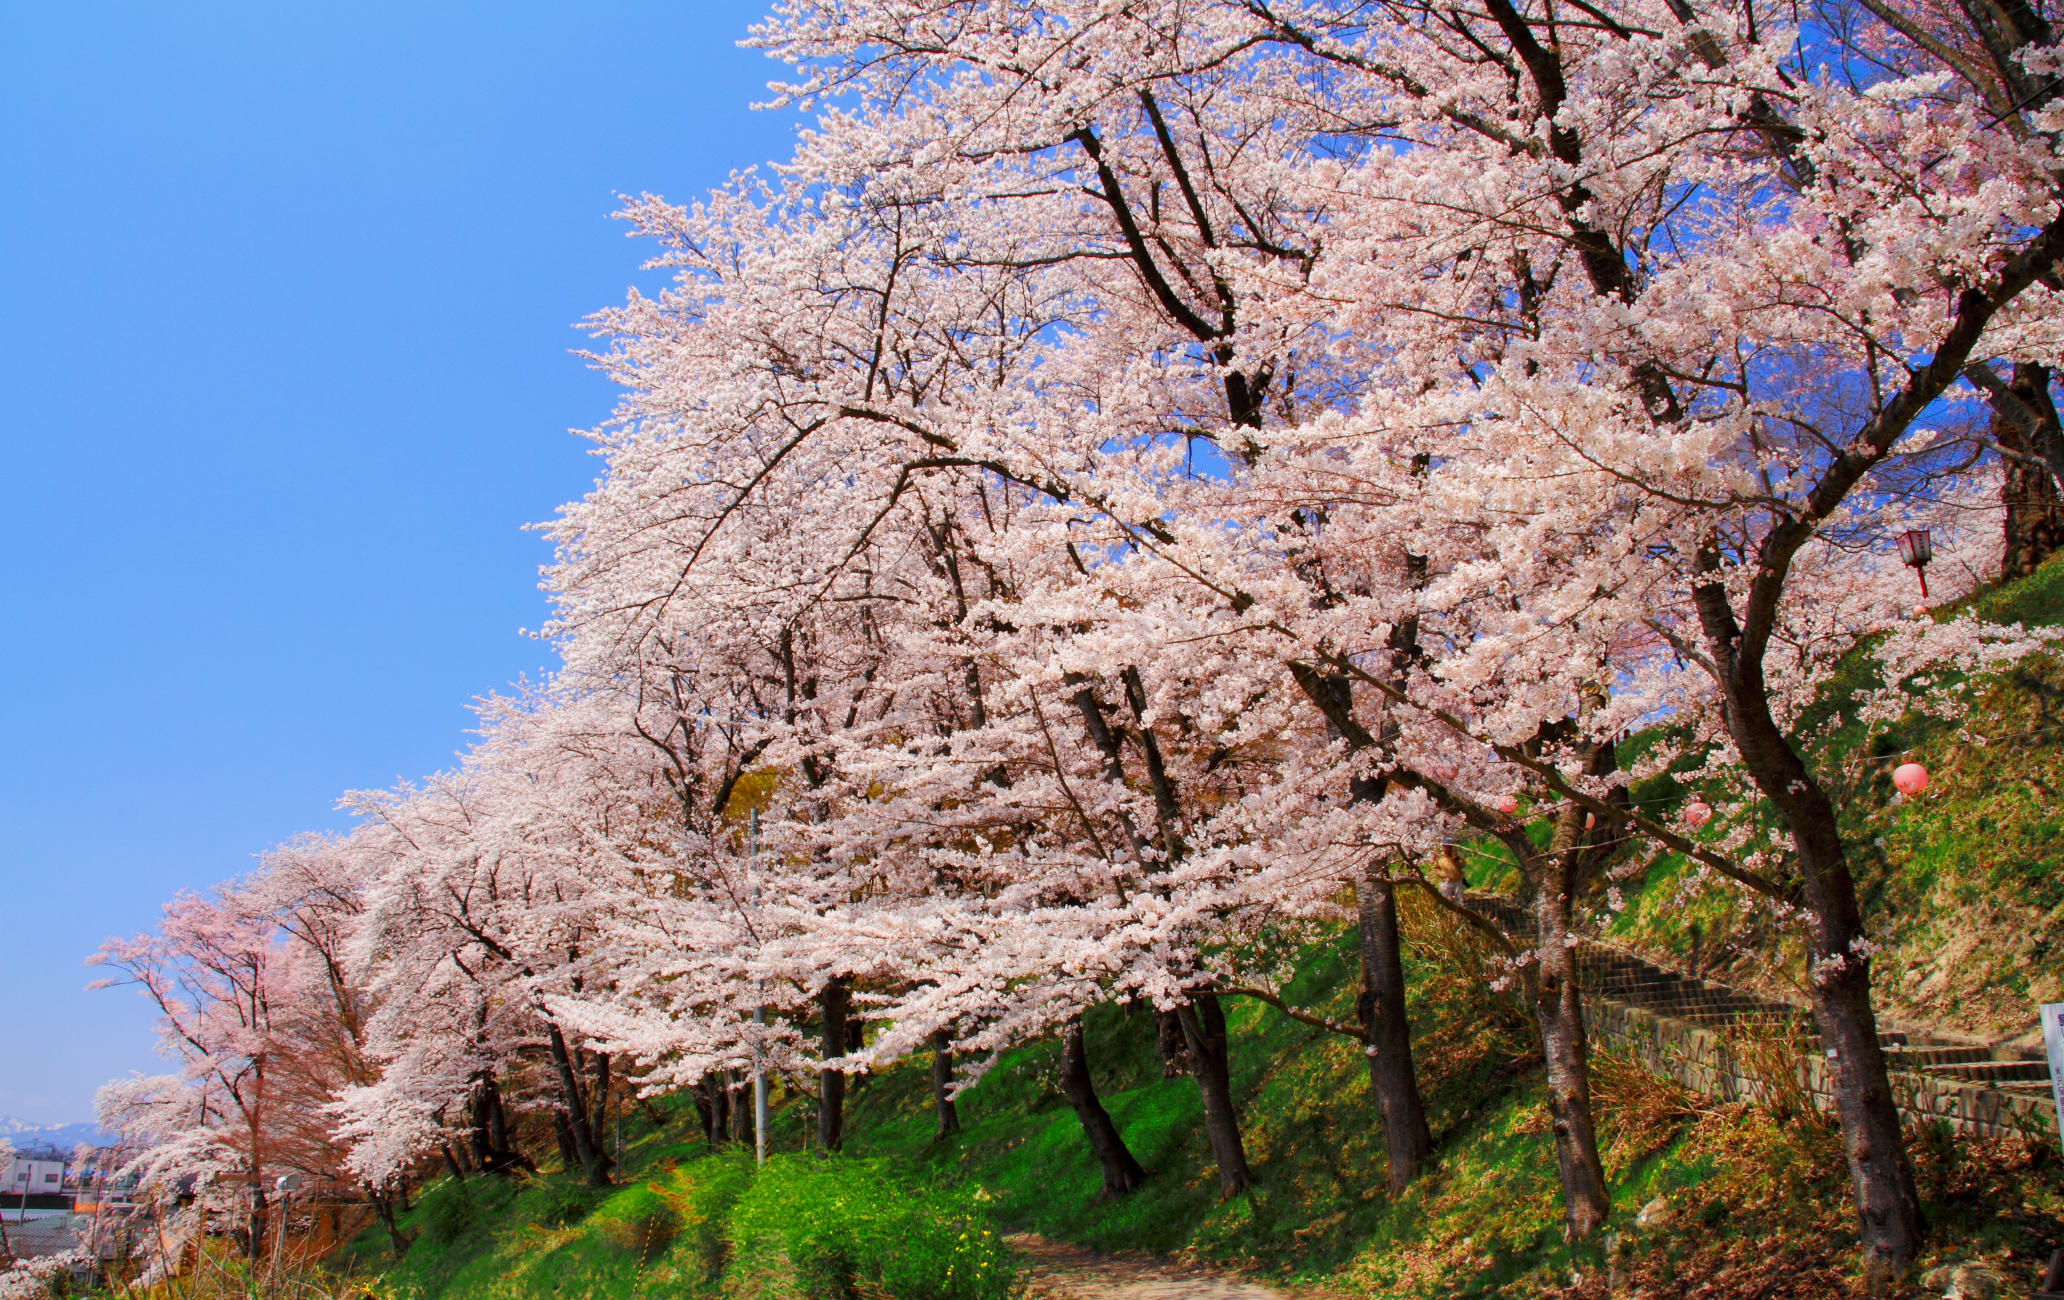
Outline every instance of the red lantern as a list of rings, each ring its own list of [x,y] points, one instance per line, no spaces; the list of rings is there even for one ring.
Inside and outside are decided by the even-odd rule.
[[[1924,767],[1917,763],[1910,762],[1898,766],[1893,773],[1893,784],[1901,796],[1912,797],[1925,790],[1929,782],[1929,775]]]
[[[1905,563],[1916,570],[1924,599],[1928,594],[1925,581],[1925,568],[1932,558],[1932,545],[1929,529],[1910,529],[1897,536],[1898,552]]]
[[[1713,815],[1713,808],[1702,800],[1694,800],[1685,807],[1682,814],[1685,822],[1694,829],[1698,829],[1707,823]]]
[[[1496,805],[1497,811],[1506,815],[1510,815],[1516,812],[1519,806],[1516,796],[1509,794],[1500,797]]]

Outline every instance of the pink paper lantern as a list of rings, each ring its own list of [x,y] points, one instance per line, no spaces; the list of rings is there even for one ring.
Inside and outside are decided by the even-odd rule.
[[[1923,618],[1929,616],[1929,607],[1924,604],[1917,604],[1913,609],[1913,613],[1916,618]]]
[[[1496,808],[1501,814],[1510,815],[1516,812],[1519,805],[1516,796],[1507,793],[1497,801]]]
[[[1700,828],[1710,820],[1713,814],[1713,808],[1702,800],[1694,800],[1685,807],[1682,814],[1684,821],[1694,829]]]
[[[1898,792],[1903,796],[1911,797],[1925,790],[1929,782],[1929,774],[1923,766],[1917,763],[1908,762],[1899,766],[1893,771],[1893,783]]]

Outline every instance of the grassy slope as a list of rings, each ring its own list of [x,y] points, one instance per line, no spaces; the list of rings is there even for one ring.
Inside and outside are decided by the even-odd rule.
[[[1142,1192],[1112,1205],[1094,1202],[1098,1179],[1074,1118],[1050,1082],[1056,1057],[1048,1045],[1010,1053],[962,1098],[963,1136],[934,1144],[926,1079],[914,1065],[866,1081],[855,1096],[851,1146],[986,1188],[1004,1224],[1100,1247],[1175,1251],[1294,1281],[1389,1297],[1606,1295],[1615,1276],[1635,1294],[1680,1295],[1690,1279],[1715,1282],[1714,1296],[1829,1296],[1845,1286],[1852,1255],[1846,1172],[1837,1137],[1816,1118],[1780,1121],[1762,1111],[1715,1107],[1615,1060],[1599,1061],[1597,1082],[1617,1230],[1612,1243],[1574,1251],[1563,1243],[1552,1152],[1535,1057],[1519,1010],[1464,976],[1467,956],[1435,916],[1416,915],[1413,1012],[1438,1149],[1437,1169],[1397,1201],[1385,1193],[1380,1129],[1355,1047],[1248,1002],[1234,1007],[1235,1081],[1260,1188],[1230,1203],[1218,1202],[1193,1081],[1161,1079],[1149,1021],[1110,1008],[1091,1016],[1090,1051],[1106,1104],[1153,1178]],[[1938,1244],[1928,1265],[1983,1257],[2026,1281],[2064,1203],[2064,1171],[2051,1139],[1968,1144],[1917,1134],[1917,1159]],[[1348,1013],[1351,984],[1347,940],[1332,936],[1308,948],[1292,995],[1302,1004]],[[1662,1224],[1635,1230],[1636,1212],[1660,1199]]]
[[[1978,687],[1966,737],[1957,726],[1913,716],[1870,735],[1853,719],[1858,695],[1878,683],[1861,655],[1846,664],[1827,697],[1806,719],[1818,773],[1839,803],[1868,924],[1882,946],[1874,962],[1881,1012],[1990,1038],[2016,1038],[2032,1029],[2035,1003],[2064,999],[2064,746],[2064,666],[2045,655]],[[1631,905],[1610,925],[1612,937],[1684,964],[1799,992],[1804,966],[1797,945],[1777,941],[1767,912],[1739,910],[1722,891],[1685,894],[1683,859],[1667,855],[1627,891]],[[2033,576],[1967,602],[1988,619],[2032,625],[2064,624],[2064,555]],[[1897,800],[1889,782],[1892,767],[1909,758],[1925,764],[1932,776],[1930,791],[1913,801]],[[1685,790],[1666,776],[1637,790],[1653,811],[1669,811]]]

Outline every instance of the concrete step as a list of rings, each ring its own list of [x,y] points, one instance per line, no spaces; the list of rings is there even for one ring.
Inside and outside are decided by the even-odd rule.
[[[2047,1063],[2038,1061],[1979,1061],[1925,1066],[1925,1073],[1961,1078],[1975,1082],[1990,1083],[2022,1082],[2048,1085],[2050,1077]]]

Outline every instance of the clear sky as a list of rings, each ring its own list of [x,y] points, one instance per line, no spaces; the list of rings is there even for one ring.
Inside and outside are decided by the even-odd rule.
[[[156,1072],[147,1012],[133,989],[86,993],[83,960],[107,934],[148,928],[165,897],[250,870],[254,853],[300,830],[340,825],[336,795],[441,768],[466,741],[469,700],[548,664],[546,648],[519,635],[545,614],[534,583],[547,546],[521,527],[586,489],[595,466],[568,431],[605,417],[612,391],[572,356],[580,316],[621,299],[645,252],[609,215],[620,191],[692,199],[739,168],[786,154],[790,117],[748,110],[777,66],[734,45],[762,7],[747,0],[297,4],[92,2],[0,5],[0,588],[7,625],[0,637],[0,1114],[42,1123],[86,1119],[97,1084],[134,1068]]]

